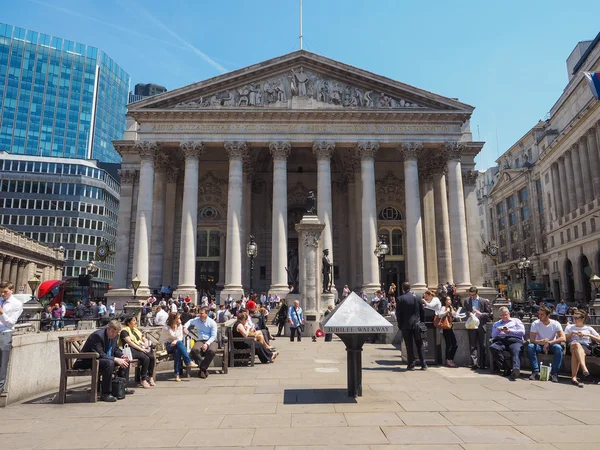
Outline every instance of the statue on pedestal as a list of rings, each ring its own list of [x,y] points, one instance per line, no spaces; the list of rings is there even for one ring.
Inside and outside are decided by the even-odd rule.
[[[323,249],[322,264],[323,286],[323,293],[331,293],[332,278],[331,273],[332,269],[332,265],[328,257],[329,253],[329,249]]]
[[[307,213],[313,215],[315,214],[316,206],[316,199],[313,191],[311,189],[308,194],[305,205]]]

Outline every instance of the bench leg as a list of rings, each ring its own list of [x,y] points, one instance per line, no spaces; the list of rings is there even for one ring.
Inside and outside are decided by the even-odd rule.
[[[92,403],[96,403],[97,401],[98,379],[98,361],[94,360],[92,364],[91,388],[90,391],[90,402]]]
[[[61,374],[60,380],[60,384],[58,398],[58,404],[62,404],[66,403],[66,393],[67,377]]]

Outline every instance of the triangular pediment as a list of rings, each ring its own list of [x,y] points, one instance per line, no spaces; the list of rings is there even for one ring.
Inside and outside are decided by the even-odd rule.
[[[317,109],[348,110],[439,111],[471,113],[475,108],[457,101],[311,53],[302,50],[293,53],[152,97],[129,105],[129,112],[162,111],[227,109],[242,110],[286,109],[290,110],[303,109],[310,110]]]
[[[515,181],[524,174],[526,173],[527,169],[505,169],[500,172],[497,182],[490,191],[489,195],[491,196],[495,192],[502,189],[505,185],[514,185]]]

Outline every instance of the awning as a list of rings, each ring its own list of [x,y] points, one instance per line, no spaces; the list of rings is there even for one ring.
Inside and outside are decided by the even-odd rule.
[[[49,280],[42,282],[38,289],[37,296],[39,298],[41,298],[54,289],[59,286],[65,283],[63,280]]]

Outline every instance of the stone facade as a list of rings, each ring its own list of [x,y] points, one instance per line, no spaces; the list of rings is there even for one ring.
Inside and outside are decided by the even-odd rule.
[[[48,280],[62,279],[62,273],[65,262],[65,254],[64,249],[51,248],[21,234],[0,226],[0,280],[15,283],[15,293],[32,293],[27,283],[36,274],[41,282]]]
[[[123,157],[123,169],[137,172],[140,176],[122,184],[120,222],[117,260],[123,277],[115,281],[115,288],[125,289],[136,274],[142,281],[140,296],[163,282],[191,295],[195,289],[238,296],[249,286],[249,271],[244,249],[250,233],[255,236],[259,251],[255,261],[254,288],[285,296],[288,291],[288,266],[299,245],[294,225],[300,222],[309,189],[317,193],[317,215],[324,225],[323,246],[329,249],[338,291],[345,285],[371,293],[381,285],[378,264],[374,251],[379,234],[386,235],[392,253],[386,258],[383,283],[409,281],[419,290],[455,279],[463,287],[483,283],[480,274],[472,275],[472,267],[479,265],[481,255],[466,228],[470,226],[467,179],[483,143],[472,141],[468,123],[474,107],[300,50],[259,64],[131,104],[128,115],[129,125],[124,140],[113,142]],[[160,179],[157,161],[178,172],[177,178]],[[151,257],[156,246],[163,247],[163,258]]]

